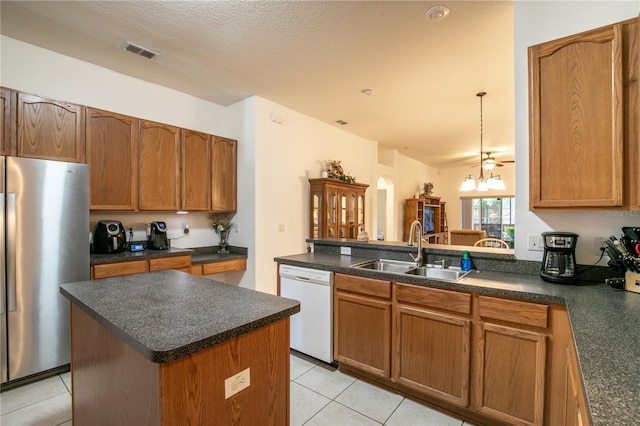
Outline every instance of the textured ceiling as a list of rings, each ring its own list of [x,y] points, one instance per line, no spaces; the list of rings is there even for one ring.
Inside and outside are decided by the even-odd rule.
[[[484,91],[484,146],[499,160],[514,159],[513,4],[509,1],[186,1],[1,1],[1,34],[227,106],[255,94],[335,126],[338,119],[348,122],[341,128],[391,148],[417,160],[439,168],[459,167],[479,159],[480,127],[478,91]],[[127,40],[161,54],[151,61],[121,50]],[[447,19],[436,21],[425,17],[426,10],[441,3],[451,9]],[[374,90],[370,97],[360,93],[364,88]]]

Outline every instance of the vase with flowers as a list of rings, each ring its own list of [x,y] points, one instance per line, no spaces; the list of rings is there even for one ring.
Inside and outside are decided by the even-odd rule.
[[[229,218],[223,215],[213,215],[212,218],[212,227],[214,231],[215,231],[219,238],[219,248],[218,253],[222,254],[229,253],[227,249],[228,244],[228,240],[230,231],[234,225]]]

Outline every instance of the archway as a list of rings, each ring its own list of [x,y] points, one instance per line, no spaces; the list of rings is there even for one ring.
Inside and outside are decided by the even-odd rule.
[[[394,226],[395,221],[394,198],[395,200],[394,189],[394,184],[390,177],[386,176],[380,176],[377,181],[376,230],[375,239],[380,240],[397,241],[397,235],[396,226]]]

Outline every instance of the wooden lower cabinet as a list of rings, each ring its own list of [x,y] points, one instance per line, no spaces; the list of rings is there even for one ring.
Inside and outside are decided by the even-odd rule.
[[[246,258],[238,258],[224,261],[220,261],[202,264],[192,264],[190,272],[194,275],[208,275],[245,270],[247,262]]]
[[[181,256],[173,256],[144,260],[91,265],[91,279],[98,279],[118,276],[122,276],[140,273],[171,269],[191,273],[191,255],[185,255]]]
[[[394,371],[394,377],[397,382],[425,394],[433,396],[463,407],[469,406],[469,374],[471,320],[409,307],[399,306],[395,314],[396,341],[394,345],[396,367]]]
[[[346,275],[336,273],[335,277],[334,330],[334,350],[335,359],[342,363],[356,368],[378,377],[390,378],[391,372],[391,282],[387,281]]]
[[[419,399],[476,424],[491,425],[589,425],[589,413],[566,306],[487,296],[475,293],[442,289],[336,273],[334,307],[334,354],[342,370]]]
[[[446,401],[461,407],[467,407],[469,403],[469,387],[470,347],[472,324],[471,319],[459,315],[471,314],[471,295],[469,294],[397,283],[396,288],[396,298],[397,304],[394,308],[394,323],[393,344],[394,362],[393,377],[396,382],[417,391]],[[445,308],[444,312],[438,312],[433,308]],[[446,310],[451,310],[459,313],[453,314]]]
[[[543,425],[544,405],[546,350],[546,338],[545,334],[499,325],[481,322],[479,326],[478,377],[476,393],[478,411],[491,417],[502,420],[510,424],[527,425]]]

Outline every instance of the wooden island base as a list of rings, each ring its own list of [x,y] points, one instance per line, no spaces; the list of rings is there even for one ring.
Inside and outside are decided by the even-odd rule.
[[[71,309],[73,425],[168,425],[183,424],[268,425],[289,425],[289,317],[283,319],[196,353],[168,363],[153,363],[72,303]],[[225,399],[225,380],[245,370],[250,368],[250,386]]]

